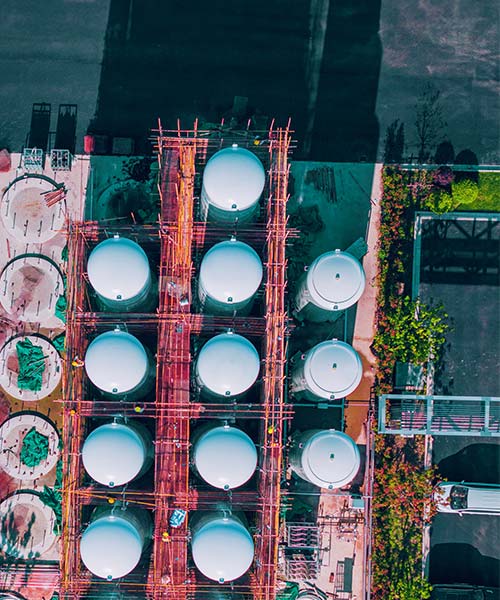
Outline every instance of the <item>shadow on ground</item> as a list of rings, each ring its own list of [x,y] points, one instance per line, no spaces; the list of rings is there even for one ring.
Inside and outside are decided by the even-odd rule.
[[[226,3],[221,0],[215,2],[165,3],[154,0],[135,1],[111,0],[96,114],[90,129],[91,133],[135,137],[137,153],[148,148],[146,136],[160,115],[166,127],[175,126],[178,117],[188,128],[196,115],[204,122],[219,122],[222,116],[229,121],[235,95],[248,98],[248,105],[238,115],[239,127],[252,117],[264,124],[267,116],[275,117],[281,125],[291,116],[299,141],[315,117],[309,158],[321,160],[370,160],[375,157],[378,140],[378,124],[374,113],[381,56],[379,35],[380,0],[364,0],[354,4],[348,0],[329,3],[323,59],[311,66],[311,54],[317,51],[317,39],[309,32],[316,27],[311,10],[318,11],[326,3],[300,0],[290,3],[283,0]],[[313,70],[320,68],[317,100],[311,102]]]
[[[430,573],[429,578],[431,582],[444,584],[463,583],[496,587],[500,586],[500,561],[490,557],[484,556],[475,548],[468,544],[438,544],[431,549],[429,558],[430,562]]]
[[[468,446],[456,453],[441,460],[438,465],[438,470],[441,476],[449,481],[461,481],[468,477],[468,481],[484,483],[489,483],[500,484],[500,446],[496,444],[488,444],[477,443]]]

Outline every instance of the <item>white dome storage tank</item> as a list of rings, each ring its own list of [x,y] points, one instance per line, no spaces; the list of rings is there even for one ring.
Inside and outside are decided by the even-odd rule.
[[[153,282],[149,262],[146,254],[139,244],[129,239],[117,235],[100,243],[90,253],[87,263],[87,270],[90,283],[104,308],[113,311],[129,311],[141,309],[143,312],[153,307],[156,301],[156,293],[153,287]]]
[[[151,435],[143,424],[128,421],[127,423],[112,422],[100,426],[93,430],[86,438],[82,448],[82,459],[85,470],[95,481],[109,487],[121,486],[143,475],[152,464],[154,453]]]
[[[258,203],[264,189],[266,176],[264,168],[258,157],[250,151],[233,143],[232,147],[223,149],[215,153],[208,161],[203,172],[201,199],[201,211],[203,219],[210,219],[225,222],[232,222],[237,218],[240,222],[250,220],[256,213],[258,209]]]
[[[256,447],[251,438],[243,431],[235,427],[215,423],[199,428],[192,437],[192,462],[193,470],[205,481],[212,486],[226,490],[236,488],[246,483],[252,476],[256,469],[258,457]]]
[[[195,365],[195,371],[196,383],[204,394],[220,399],[243,395],[256,382],[260,369],[260,357],[254,345],[247,339],[240,335],[229,332],[217,335],[204,344],[198,355]]]
[[[353,392],[359,385],[362,375],[362,364],[358,353],[347,343],[337,340],[331,340],[319,343],[311,349],[293,360],[291,391],[294,395],[311,401],[332,400],[344,398]]]
[[[209,579],[222,583],[237,579],[246,573],[252,564],[254,556],[254,543],[251,535],[243,523],[240,517],[228,511],[222,510],[203,514],[198,512],[192,520],[191,528],[191,548],[193,559],[198,570]]]
[[[300,280],[295,297],[294,315],[300,320],[307,320],[315,322],[327,321],[333,318],[337,312],[348,308],[357,302],[363,293],[365,286],[365,275],[361,263],[350,253],[337,250],[320,255],[314,260]]]
[[[146,511],[134,507],[123,510],[117,508],[99,507],[94,510],[90,519],[90,523],[81,536],[80,547],[81,558],[87,569],[96,576],[107,580],[111,580],[123,577],[136,568],[144,549],[152,535],[152,520]]]
[[[99,334],[90,344],[87,349],[84,362],[87,375],[91,381],[105,396],[118,397],[126,396],[128,400],[133,400],[144,396],[154,388],[155,366],[150,353],[136,337],[118,329]]]
[[[201,263],[198,282],[198,297],[204,312],[219,315],[232,315],[235,311],[241,314],[249,312],[255,295],[261,283],[263,274],[262,262],[255,250],[247,244],[233,238],[230,240],[221,242],[213,246],[204,256]]]
[[[360,453],[355,441],[343,432],[332,430],[309,430],[293,436],[289,459],[292,470],[302,479],[322,488],[333,489],[344,487],[352,481],[358,472],[360,464]]]

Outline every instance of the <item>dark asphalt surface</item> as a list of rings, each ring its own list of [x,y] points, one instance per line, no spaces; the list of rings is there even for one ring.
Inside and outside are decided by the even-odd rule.
[[[492,0],[472,4],[463,0],[364,0],[354,3],[349,0],[330,0],[327,19],[315,26],[314,32],[326,28],[321,63],[311,61],[312,47],[317,49],[317,36],[311,36],[310,6],[325,6],[305,0],[274,0],[195,2],[119,0],[4,0],[0,6],[0,130],[3,143],[18,151],[26,138],[32,102],[51,102],[55,113],[58,103],[78,103],[78,146],[81,150],[82,135],[90,126],[96,132],[144,137],[159,115],[170,125],[180,116],[186,124],[196,115],[206,120],[218,120],[230,109],[234,95],[248,96],[250,111],[283,119],[291,116],[300,141],[314,115],[310,159],[344,161],[373,160],[382,154],[386,128],[395,117],[405,122],[407,150],[411,153],[415,145],[414,103],[424,84],[429,82],[442,92],[443,116],[448,125],[437,136],[450,138],[456,149],[471,148],[482,162],[500,162],[498,135],[498,5]],[[311,105],[312,64],[320,65],[317,101]]]

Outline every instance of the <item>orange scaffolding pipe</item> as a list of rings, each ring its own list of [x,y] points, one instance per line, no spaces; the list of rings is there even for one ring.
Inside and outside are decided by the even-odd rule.
[[[189,315],[191,299],[193,215],[196,139],[168,138],[163,136],[160,123],[160,136],[158,142],[161,180],[160,185],[161,214],[164,221],[162,229],[160,279],[160,316],[169,316],[160,320],[158,342],[158,361],[155,466],[155,485],[156,501],[152,559],[148,582],[148,591],[154,599],[172,598],[185,599],[188,580],[187,560],[188,518],[176,529],[169,528],[169,519],[174,509],[189,510],[189,446],[190,424],[190,340],[191,332]],[[164,410],[176,405],[180,410]]]
[[[259,489],[262,505],[257,517],[256,555],[254,577],[254,598],[261,600],[274,600],[276,593],[280,523],[280,508],[283,447],[283,429],[285,413],[284,393],[286,351],[286,314],[285,310],[287,222],[286,209],[289,168],[288,159],[290,140],[289,129],[277,129],[270,143],[270,197],[267,208],[267,215],[266,310],[265,362],[263,402],[265,407],[265,414],[261,426],[261,446],[262,450]]]

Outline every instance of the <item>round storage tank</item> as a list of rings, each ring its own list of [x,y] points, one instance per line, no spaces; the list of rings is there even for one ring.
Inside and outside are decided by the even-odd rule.
[[[214,154],[207,163],[203,172],[201,199],[201,210],[203,218],[226,222],[233,222],[236,218],[240,221],[248,221],[257,213],[259,200],[264,188],[266,175],[263,165],[256,155],[249,151],[234,144],[232,147],[223,149]]]
[[[195,371],[197,384],[205,394],[221,399],[240,395],[244,393],[255,383],[260,371],[260,358],[256,349],[250,341],[242,336],[232,333],[225,333],[216,336],[208,341],[202,348],[196,361]]]
[[[358,353],[347,343],[335,339],[318,344],[297,359],[293,368],[291,391],[295,396],[305,398],[312,401],[320,401],[324,399],[334,400],[344,398],[353,392],[359,385],[362,375],[362,364]]]
[[[198,286],[198,296],[204,312],[219,315],[231,315],[236,312],[242,314],[250,311],[253,300],[262,280],[263,272],[262,262],[255,250],[248,245],[235,239],[216,244],[203,257],[200,268]]]
[[[141,476],[151,466],[154,452],[150,433],[143,424],[130,422],[126,424],[114,422],[99,426],[88,435],[83,445],[82,452],[83,465],[87,473],[97,482],[110,487],[121,486]]]
[[[246,433],[235,427],[213,424],[202,428],[195,432],[192,440],[193,450],[192,454],[193,468],[202,479],[212,486],[226,490],[236,488],[244,484],[252,477],[257,465],[257,452],[254,442]]]
[[[108,580],[120,578],[131,572],[137,565],[148,540],[151,536],[152,530],[151,520],[147,512],[134,508],[123,510],[105,507],[99,507],[93,511],[90,523],[83,533],[80,542],[80,552],[81,558],[87,569],[98,577]]]
[[[254,555],[254,545],[252,537],[240,519],[233,514],[220,512],[206,513],[196,521],[191,527],[192,538],[191,547],[194,562],[199,571],[209,579],[222,583],[235,580],[245,574],[252,564]]]
[[[295,308],[294,313],[298,319],[317,322],[326,321],[335,318],[337,312],[348,308],[357,302],[363,293],[365,286],[365,275],[361,263],[349,253],[337,250],[322,254],[313,261],[299,283],[295,299]]]
[[[153,389],[155,372],[154,365],[149,353],[140,341],[135,336],[120,330],[116,329],[99,335],[89,344],[85,356],[85,370],[92,383],[105,395],[114,397],[125,396],[130,400],[142,397]]]
[[[332,489],[344,487],[354,479],[359,469],[360,463],[360,454],[356,443],[347,435],[339,431],[331,430],[310,430],[294,436],[289,457],[291,467],[296,474],[303,479],[321,488]]]
[[[129,239],[115,236],[98,244],[91,252],[87,264],[87,270],[90,283],[95,291],[103,307],[112,311],[119,311],[146,310],[152,308],[155,301],[155,295],[153,291],[150,265],[146,254],[140,245]]]

